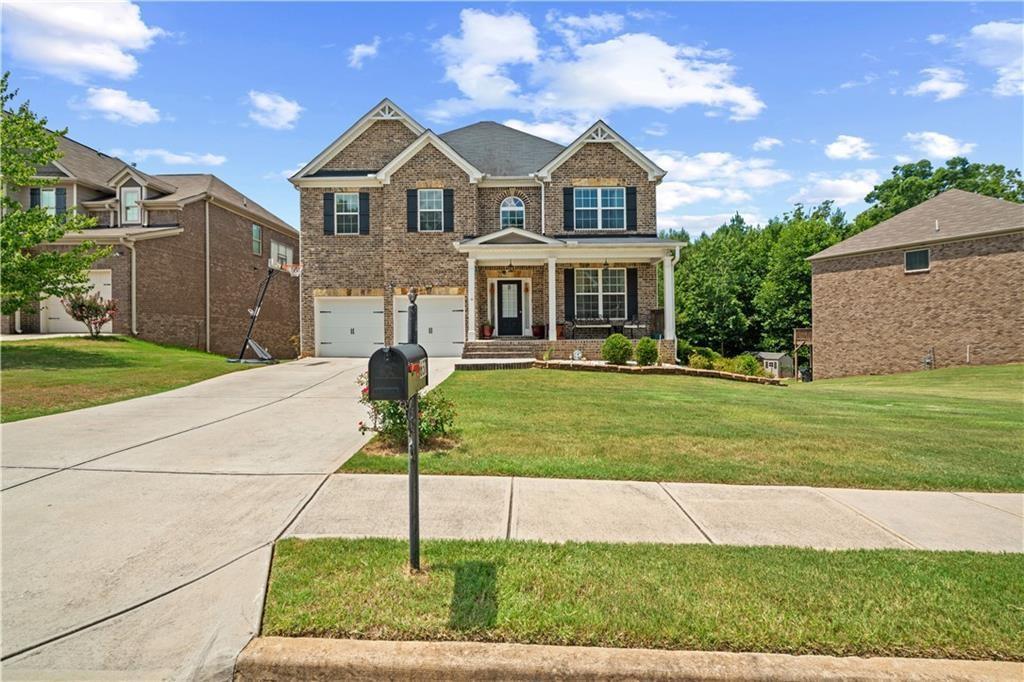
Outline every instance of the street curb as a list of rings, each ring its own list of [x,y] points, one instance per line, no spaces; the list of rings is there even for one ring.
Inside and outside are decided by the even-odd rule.
[[[800,681],[825,680],[1021,680],[1024,675],[1024,663],[936,659],[868,658],[746,653],[706,652],[461,642],[409,642],[308,638],[265,637],[254,639],[237,658],[235,669],[235,682],[264,682],[290,680],[324,681],[353,679],[446,681],[495,680],[793,680]]]

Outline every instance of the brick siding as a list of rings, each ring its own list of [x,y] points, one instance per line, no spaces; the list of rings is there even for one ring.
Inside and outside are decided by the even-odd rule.
[[[381,120],[375,122],[366,130],[324,165],[325,170],[379,170],[398,155],[404,149],[416,139],[416,135],[401,121]]]

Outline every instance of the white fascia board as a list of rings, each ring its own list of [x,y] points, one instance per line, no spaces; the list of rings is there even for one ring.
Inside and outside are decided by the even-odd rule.
[[[349,189],[381,187],[383,184],[376,175],[354,177],[350,176],[340,177],[308,177],[291,180],[292,184],[298,188],[342,188]]]
[[[570,158],[586,144],[612,144],[638,165],[646,170],[650,181],[659,181],[665,176],[666,172],[649,159],[602,120],[598,120],[581,135],[535,174],[544,180],[550,181],[553,172]]]
[[[477,245],[456,243],[454,247],[457,251],[471,256],[479,261],[500,260],[520,260],[526,258],[554,258],[559,262],[580,262],[596,260],[614,262],[655,262],[665,256],[674,254],[674,247],[663,245],[615,245],[573,244],[551,245],[542,244],[504,245]]]
[[[492,241],[506,236],[513,235],[520,236],[530,240],[534,244],[538,244],[559,245],[564,243],[563,241],[519,228],[506,228],[475,238],[465,243],[465,245],[477,245],[488,244]],[[502,244],[502,246],[532,245],[529,243],[523,244]]]
[[[315,172],[346,147],[374,123],[380,120],[398,120],[408,127],[416,136],[421,135],[425,129],[409,115],[389,99],[385,98],[371,109],[361,118],[337,138],[310,162],[289,179],[293,183],[307,175]]]
[[[521,187],[525,186],[534,187],[538,186],[533,176],[494,176],[486,175],[480,181],[478,186],[483,187],[497,188],[504,187]]]
[[[430,129],[426,131],[376,174],[383,184],[389,184],[393,174],[427,145],[431,144],[468,175],[471,183],[477,183],[482,179],[483,173],[477,169],[434,133]]]

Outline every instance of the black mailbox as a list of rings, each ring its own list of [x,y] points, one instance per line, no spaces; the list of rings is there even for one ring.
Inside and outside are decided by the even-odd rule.
[[[368,388],[370,400],[406,401],[428,385],[428,362],[427,355],[423,347],[417,344],[400,344],[376,350],[369,360]]]

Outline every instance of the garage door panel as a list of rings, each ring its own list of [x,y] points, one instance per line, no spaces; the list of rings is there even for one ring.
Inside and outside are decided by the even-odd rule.
[[[47,333],[83,333],[88,331],[85,324],[72,318],[65,309],[62,300],[58,297],[48,297],[41,305],[40,311],[43,322],[40,329]],[[112,296],[112,270],[93,270],[89,271],[90,294],[98,292],[103,300],[109,300]],[[100,330],[105,333],[112,333],[112,323],[108,322]]]
[[[465,299],[460,296],[436,296],[422,295],[417,298],[418,314],[418,341],[432,357],[461,357],[465,341]],[[396,341],[405,342],[408,337],[408,297],[395,297]]]
[[[317,352],[318,356],[339,357],[368,357],[378,348],[384,346],[384,298],[352,298],[316,298],[316,332]]]

